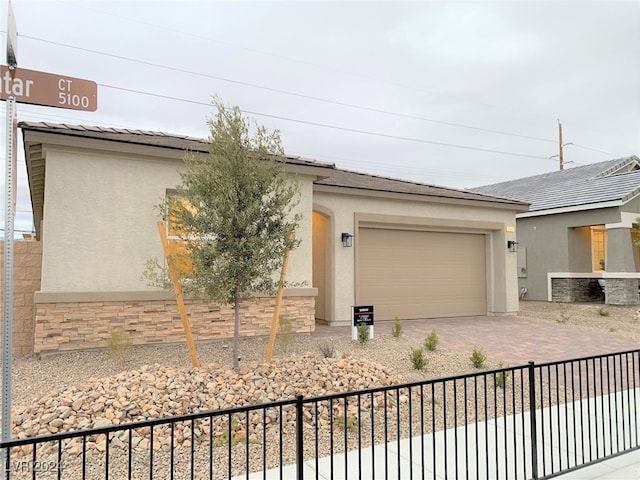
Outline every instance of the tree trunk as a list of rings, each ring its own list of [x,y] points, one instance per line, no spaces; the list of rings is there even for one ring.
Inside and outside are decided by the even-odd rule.
[[[236,369],[239,367],[239,354],[238,350],[239,330],[239,301],[237,293],[235,296],[234,309],[234,326],[233,349],[233,368]]]

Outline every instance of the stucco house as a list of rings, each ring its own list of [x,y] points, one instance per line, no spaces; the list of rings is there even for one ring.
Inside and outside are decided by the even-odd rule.
[[[639,250],[635,245],[632,229],[640,214],[640,160],[636,155],[476,188],[470,191],[516,199],[530,204],[530,211],[517,213],[518,269],[519,287],[526,290],[525,299],[557,301],[592,301],[604,298],[607,304],[637,304],[640,266]]]
[[[290,319],[295,333],[313,331],[316,321],[341,326],[350,323],[352,305],[375,305],[376,320],[400,319],[510,314],[519,310],[515,255],[507,250],[507,240],[515,240],[515,213],[527,211],[526,203],[466,191],[432,186],[336,169],[334,165],[296,157],[287,157],[287,173],[297,176],[301,184],[299,247],[291,254],[287,279],[306,286],[286,289],[282,315]],[[110,330],[119,325],[131,333],[134,344],[181,341],[184,337],[172,293],[151,287],[140,277],[148,259],[163,256],[156,226],[159,214],[153,207],[178,184],[185,151],[207,154],[208,144],[202,139],[155,132],[57,124],[22,122],[22,130],[37,239],[42,243],[41,286],[34,296],[36,312],[33,351],[42,352],[103,347]],[[233,310],[228,306],[193,300],[187,306],[196,341],[231,336]],[[274,298],[255,298],[243,304],[241,335],[265,335],[273,313]]]

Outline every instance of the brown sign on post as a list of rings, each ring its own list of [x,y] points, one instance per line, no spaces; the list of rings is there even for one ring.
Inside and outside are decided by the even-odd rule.
[[[92,81],[54,74],[17,68],[11,70],[3,64],[0,68],[0,100],[7,100],[9,96],[14,96],[17,103],[23,103],[77,110],[90,111],[97,111],[97,84]]]

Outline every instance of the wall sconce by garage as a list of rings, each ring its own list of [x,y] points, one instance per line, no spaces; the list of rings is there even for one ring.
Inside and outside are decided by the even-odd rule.
[[[508,240],[507,243],[507,247],[509,252],[517,252],[518,250],[518,242],[512,240]]]
[[[343,247],[352,247],[353,243],[353,235],[348,233],[343,232],[341,235],[341,239]]]

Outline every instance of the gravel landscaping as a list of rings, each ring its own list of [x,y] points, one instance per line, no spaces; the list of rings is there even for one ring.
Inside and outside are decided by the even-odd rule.
[[[78,387],[92,379],[106,377],[128,370],[135,370],[147,366],[189,367],[191,363],[185,344],[134,347],[127,351],[122,362],[105,350],[68,353],[41,358],[30,357],[13,359],[13,405],[27,405],[52,391],[62,391],[71,386]],[[397,382],[406,382],[431,378],[439,378],[474,371],[468,357],[470,352],[456,352],[439,349],[437,354],[430,353],[427,369],[419,372],[413,369],[409,357],[410,349],[420,346],[422,339],[398,338],[378,335],[363,346],[345,336],[333,337],[294,336],[288,341],[278,340],[274,354],[274,358],[311,353],[321,355],[320,346],[329,345],[334,347],[334,358],[346,354],[384,365]],[[520,303],[520,316],[534,322],[551,322],[640,340],[639,307],[620,307],[595,304],[568,304],[525,301]],[[231,341],[217,341],[198,344],[198,353],[202,365],[213,365],[231,368]],[[263,361],[267,341],[263,337],[240,340],[241,365],[247,368]]]
[[[202,368],[190,369],[190,358],[184,345],[159,345],[130,348],[121,359],[104,350],[63,354],[41,358],[15,358],[13,369],[14,436],[23,437],[126,423],[187,413],[263,403],[293,397],[296,393],[315,396],[450,376],[477,371],[471,363],[468,352],[449,351],[440,347],[434,352],[426,352],[428,363],[424,370],[414,370],[409,357],[411,349],[421,346],[423,339],[378,335],[363,345],[345,336],[284,336],[278,338],[273,365],[262,364],[266,343],[264,338],[241,339],[240,343],[241,367],[239,371],[231,370],[231,341],[208,342],[197,345]],[[451,382],[426,393],[417,389],[396,391],[388,396],[364,396],[362,404],[336,402],[320,404],[317,411],[307,407],[305,433],[311,441],[315,432],[311,424],[322,425],[318,442],[320,456],[357,447],[358,437],[379,443],[392,438],[413,435],[426,425],[426,431],[463,423],[460,395],[466,388],[469,414],[468,421],[506,415],[528,403],[528,399],[519,397],[518,375],[506,379],[517,388],[494,388],[495,378],[488,376],[476,385]],[[167,427],[156,430],[156,437],[150,446],[148,432],[135,432],[133,439],[122,435],[113,435],[108,446],[104,435],[91,439],[87,446],[88,463],[95,472],[87,478],[103,478],[104,449],[111,448],[112,455],[131,443],[138,458],[134,463],[137,472],[148,471],[148,458],[143,453],[151,446],[155,452],[154,468],[162,469],[172,461],[168,452],[175,451],[180,463],[193,452],[200,459],[196,469],[205,469],[208,457],[207,431],[216,431],[217,461],[222,466],[216,475],[226,476],[227,446],[238,438],[241,446],[233,448],[232,474],[242,473],[248,450],[252,465],[260,465],[265,452],[268,468],[280,464],[279,428],[265,428],[266,424],[281,425],[284,432],[294,429],[293,408],[277,412],[257,411],[249,417],[204,419],[194,424],[176,424],[174,449],[170,449],[171,435]],[[637,308],[596,305],[572,305],[541,302],[522,302],[520,316],[534,322],[551,322],[640,339],[640,324]],[[478,389],[488,391],[494,405],[474,405],[474,394]],[[383,419],[391,433],[373,429],[373,423],[382,424],[383,404],[394,419]],[[82,454],[82,444],[71,442],[65,445],[65,455],[76,456]],[[67,463],[65,478],[77,478],[79,463]],[[110,465],[114,472],[126,467],[124,459],[115,455]],[[281,461],[291,463],[294,453],[289,444]],[[330,433],[330,416],[339,431]],[[316,451],[308,451],[305,456],[312,458]],[[349,422],[359,417],[358,427]],[[29,449],[15,454],[31,454]],[[487,367],[498,367],[489,360]],[[412,405],[412,419],[407,405]]]

